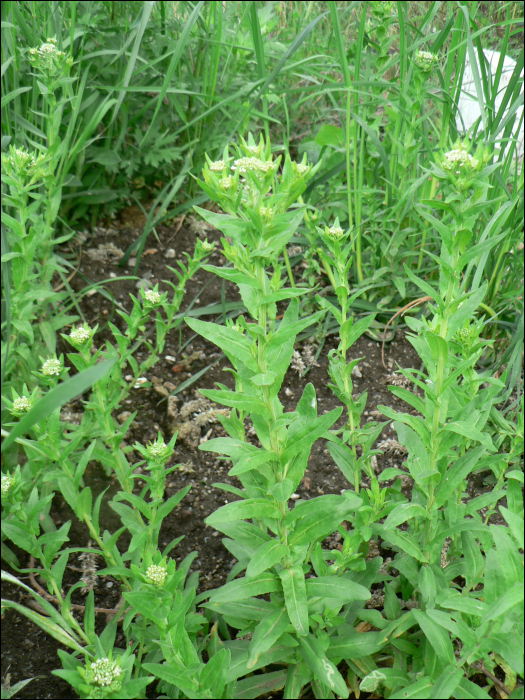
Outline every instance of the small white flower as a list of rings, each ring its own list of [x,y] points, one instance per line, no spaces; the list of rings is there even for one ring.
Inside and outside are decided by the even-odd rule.
[[[295,166],[296,166],[296,170],[299,175],[303,175],[304,174],[308,171],[309,167],[308,165],[304,164],[296,163]]]
[[[269,207],[265,207],[263,205],[260,209],[260,212],[262,216],[270,220],[273,216],[274,212],[273,208]]]
[[[471,170],[477,167],[478,161],[465,151],[461,149],[453,149],[445,154],[442,164],[443,169],[449,171],[453,171],[455,175],[461,175],[467,170]]]
[[[60,361],[56,359],[51,359],[44,362],[41,371],[43,375],[48,376],[59,375],[62,369],[62,365]]]
[[[10,475],[2,475],[1,480],[1,495],[3,496],[7,495],[14,481],[13,477]]]
[[[160,587],[163,586],[166,579],[168,575],[165,567],[153,564],[149,566],[146,572],[147,577],[153,585]]]
[[[19,412],[26,411],[26,412],[30,410],[32,406],[32,403],[27,397],[23,396],[22,397],[16,398],[13,402],[13,409]]]
[[[234,184],[234,179],[232,176],[228,176],[219,180],[219,186],[223,189],[230,189]]]
[[[241,174],[245,174],[248,170],[259,171],[266,173],[276,165],[271,161],[264,162],[258,158],[254,157],[245,157],[240,159],[235,160],[231,169],[234,170],[238,169]]]
[[[226,168],[226,164],[223,160],[219,160],[212,163],[211,163],[209,167],[211,171],[221,172]]]
[[[152,290],[147,290],[144,294],[145,299],[149,302],[153,304],[157,304],[160,303],[161,299],[161,295],[157,292]]]
[[[119,683],[115,684],[122,674],[122,669],[116,661],[112,661],[105,657],[98,660],[91,664],[91,668],[86,673],[86,680],[90,683],[96,683],[97,685],[106,687],[113,685],[118,685],[119,687],[114,687],[115,691],[121,687]]]
[[[415,58],[415,63],[423,72],[427,73],[431,71],[434,66],[437,62],[437,57],[430,52],[424,51],[417,51]]]
[[[342,228],[338,226],[333,226],[329,228],[325,227],[325,235],[333,241],[337,241],[345,234]]]
[[[81,344],[90,339],[92,331],[88,326],[87,329],[84,325],[84,327],[79,327],[72,329],[69,337],[72,341],[76,343]]]

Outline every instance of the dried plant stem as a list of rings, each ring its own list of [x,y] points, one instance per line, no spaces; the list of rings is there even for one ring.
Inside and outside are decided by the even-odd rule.
[[[404,307],[399,310],[388,322],[385,328],[383,333],[382,352],[382,363],[385,369],[387,369],[385,364],[384,355],[384,350],[385,344],[386,334],[388,327],[392,322],[398,315],[402,314],[411,308],[421,303],[432,300],[432,297],[426,296],[419,299],[413,301],[408,304]]]

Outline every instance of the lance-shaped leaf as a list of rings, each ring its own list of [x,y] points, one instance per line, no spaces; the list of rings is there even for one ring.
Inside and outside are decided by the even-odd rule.
[[[259,368],[256,360],[252,352],[253,342],[239,332],[221,325],[206,322],[186,316],[185,321],[189,327],[200,335],[219,347],[229,356],[233,356],[254,372],[259,372]]]
[[[213,526],[217,523],[228,522],[245,519],[256,519],[263,520],[266,518],[281,518],[282,514],[278,507],[270,501],[260,498],[247,499],[230,503],[218,509],[205,520],[208,525]]]
[[[432,618],[425,612],[420,610],[415,609],[411,612],[424,633],[427,640],[430,643],[439,659],[445,664],[455,664],[455,659],[453,646],[449,635],[440,625],[436,624]]]
[[[255,397],[226,390],[205,390],[203,389],[199,392],[212,401],[241,410],[259,415],[267,420],[270,416],[270,412],[263,401]]]
[[[439,485],[436,491],[433,508],[437,509],[444,505],[452,494],[455,493],[459,486],[467,477],[475,467],[477,463],[486,451],[485,446],[481,445],[467,452],[459,458],[449,467],[444,478]]]
[[[334,424],[341,414],[343,409],[340,407],[329,412],[317,418],[293,435],[287,443],[281,459],[283,465],[290,461],[295,455],[310,447],[314,442]]]
[[[349,698],[349,691],[343,678],[335,666],[326,656],[321,643],[312,633],[305,637],[298,637],[300,651],[306,663],[314,672],[317,678],[337,695],[343,698]]]
[[[264,573],[251,579],[244,578],[235,580],[228,583],[218,589],[213,590],[210,596],[210,603],[229,602],[233,600],[240,600],[273,592],[281,591],[282,587],[280,578],[274,574],[269,572]]]
[[[400,503],[391,512],[383,524],[386,529],[392,529],[412,518],[416,517],[427,518],[428,516],[424,508],[419,505],[411,503]]]
[[[330,637],[330,646],[327,651],[328,658],[335,660],[346,659],[346,660],[366,657],[380,651],[383,646],[388,642],[381,636],[379,632],[374,632],[358,633],[354,628],[346,629],[350,626],[345,626],[345,633],[341,636],[334,636]]]
[[[366,588],[345,577],[331,576],[322,576],[324,577],[311,578],[306,580],[306,591],[309,599],[316,597],[336,599],[345,603],[358,600],[369,600],[371,596],[370,591]]]
[[[270,568],[282,560],[288,553],[288,548],[277,539],[272,539],[259,546],[256,550],[246,570],[246,577],[251,578],[256,576]]]
[[[322,512],[317,513],[313,512],[297,521],[293,532],[289,537],[289,546],[301,546],[310,544],[325,537],[333,532],[346,518],[351,513],[355,512],[356,508],[356,503],[361,499],[352,499],[332,509],[325,508]]]
[[[249,657],[247,663],[247,668],[253,668],[257,662],[261,654],[263,654],[275,644],[290,624],[286,606],[271,612],[262,619],[255,629],[249,648]]]
[[[309,629],[307,600],[304,573],[301,566],[295,566],[289,569],[283,569],[279,574],[282,584],[286,607],[289,618],[298,635],[303,636],[307,634]]]

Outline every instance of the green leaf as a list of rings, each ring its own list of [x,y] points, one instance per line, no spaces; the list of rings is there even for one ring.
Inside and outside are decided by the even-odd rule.
[[[371,596],[370,591],[366,588],[345,577],[331,576],[322,576],[324,577],[310,578],[306,580],[306,590],[309,599],[316,597],[336,599],[345,603],[358,600],[369,600]]]
[[[314,139],[315,143],[321,146],[329,146],[337,148],[343,147],[345,143],[345,139],[343,131],[341,128],[330,124],[323,124],[320,128]]]
[[[249,647],[249,657],[247,663],[247,668],[252,668],[257,663],[259,656],[269,650],[279,639],[290,623],[286,607],[281,608],[273,611],[264,617],[256,627]]]
[[[227,406],[259,415],[265,419],[269,419],[270,413],[263,401],[255,397],[226,390],[206,390],[202,389],[200,393],[210,400]]]
[[[509,526],[511,532],[517,542],[520,549],[524,549],[524,532],[523,530],[524,520],[523,516],[520,516],[501,505],[499,509],[503,517]]]
[[[210,603],[229,602],[233,600],[239,600],[282,590],[280,578],[271,572],[266,572],[256,577],[250,579],[244,578],[235,580],[228,583],[218,589],[213,590],[210,595]]]
[[[481,700],[490,700],[491,696],[485,690],[475,683],[464,677],[455,691],[455,697],[459,700],[468,700],[472,699]]]
[[[237,520],[247,519],[282,518],[281,512],[277,506],[268,500],[260,498],[255,498],[233,502],[221,507],[208,517],[205,521],[208,525],[213,526],[217,523],[226,522],[231,522]]]
[[[286,478],[282,481],[278,482],[271,487],[269,491],[270,495],[279,503],[285,503],[288,501],[294,490],[294,486],[293,482],[289,479]]]
[[[246,578],[252,578],[257,576],[281,561],[288,553],[288,548],[277,539],[272,539],[258,547],[255,552],[247,568],[246,573]]]
[[[356,511],[358,507],[355,499],[347,503],[343,503],[337,507],[330,510],[324,510],[318,513],[313,512],[298,520],[293,532],[289,537],[289,546],[301,546],[314,543],[317,540],[322,539],[333,532],[344,521],[348,514]]]
[[[392,529],[397,527],[401,524],[414,517],[428,518],[428,516],[424,508],[417,504],[413,503],[400,503],[391,512],[383,524],[386,529]]]
[[[249,598],[230,602],[217,603],[212,602],[201,604],[201,606],[225,616],[235,617],[242,620],[251,621],[255,620],[259,621],[266,617],[269,613],[274,611],[273,606],[267,601],[257,598]]]
[[[389,696],[389,700],[405,700],[411,698],[425,700],[427,700],[432,697],[433,699],[433,689],[435,682],[431,677],[423,677],[411,685],[406,686],[395,693]]]
[[[185,321],[189,327],[200,335],[221,348],[227,356],[232,356],[241,362],[254,372],[259,372],[259,366],[252,352],[252,348],[255,347],[254,343],[244,335],[230,328],[216,324],[206,322],[186,316]]]
[[[341,415],[343,408],[341,407],[331,411],[328,413],[318,417],[287,440],[287,443],[280,462],[284,465],[292,459],[296,455],[304,450],[309,448],[318,438],[332,426]]]
[[[222,648],[208,660],[201,673],[200,680],[200,687],[204,690],[211,689],[214,685],[214,697],[222,697],[223,692],[226,682],[231,660],[231,654],[230,649]]]
[[[505,615],[511,609],[523,602],[524,598],[523,583],[517,583],[508,590],[491,605],[489,607],[483,616],[482,622],[485,622],[497,619]]]
[[[454,654],[453,646],[448,633],[431,619],[426,612],[413,608],[412,613],[417,622],[424,633],[427,640],[431,645],[442,663],[455,665],[456,660]]]
[[[286,606],[290,620],[298,635],[302,636],[308,634],[309,627],[308,620],[308,609],[304,573],[301,566],[294,566],[294,567],[280,571],[279,574],[282,584]]]
[[[459,486],[473,470],[480,459],[487,450],[483,445],[475,448],[467,452],[453,463],[448,469],[444,478],[439,485],[436,491],[433,508],[437,510],[447,502],[450,496],[456,492]]]
[[[273,691],[279,690],[285,685],[286,679],[286,671],[276,671],[252,676],[237,682],[233,692],[233,697],[237,700],[245,700],[258,698],[264,696]]]
[[[427,559],[409,535],[399,530],[395,531],[390,530],[380,525],[374,524],[370,526],[375,534],[379,534],[384,540],[397,547],[402,551],[423,563],[428,563]]]
[[[343,678],[335,666],[326,656],[321,642],[312,634],[298,637],[300,651],[306,663],[314,672],[316,677],[336,694],[340,697],[345,698],[349,698],[349,691]]]
[[[384,645],[387,644],[387,640],[382,639],[379,632],[374,632],[358,633],[355,629],[345,624],[343,636],[334,636],[330,637],[330,646],[326,653],[330,659],[343,659],[348,660],[362,658],[379,652]]]

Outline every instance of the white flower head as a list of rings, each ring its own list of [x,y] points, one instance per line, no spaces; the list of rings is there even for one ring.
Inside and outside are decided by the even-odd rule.
[[[333,226],[329,228],[325,226],[325,236],[333,241],[339,241],[344,235],[344,230],[339,226]]]
[[[28,412],[32,406],[32,402],[25,396],[23,396],[18,398],[14,399],[13,404],[13,410],[17,412]]]
[[[161,300],[161,295],[158,291],[149,290],[144,293],[144,296],[146,300],[146,301],[152,304],[159,304]]]
[[[295,167],[296,171],[299,175],[303,175],[304,174],[309,170],[309,166],[305,164],[299,163],[295,163]]]
[[[417,51],[415,58],[415,63],[422,72],[429,73],[436,64],[438,59],[435,55],[430,52],[426,51]]]
[[[166,567],[153,564],[148,567],[146,574],[147,577],[153,585],[160,587],[163,586],[168,575]]]
[[[62,365],[60,360],[54,359],[50,359],[45,361],[42,367],[41,373],[46,376],[60,375],[62,369]]]
[[[91,338],[92,333],[92,329],[87,326],[73,328],[69,336],[74,343],[81,344],[85,342]]]
[[[227,177],[219,179],[219,186],[223,189],[229,189],[234,186],[234,179],[231,175]]]
[[[85,680],[89,683],[104,687],[110,687],[111,690],[118,691],[121,686],[121,677],[124,673],[118,662],[105,657],[92,663],[90,668],[86,669]]]
[[[11,475],[7,474],[3,474],[1,478],[1,495],[6,496],[14,483],[14,479]]]
[[[223,160],[219,160],[219,161],[212,162],[209,167],[211,171],[220,172],[221,172],[226,168],[226,164]]]
[[[476,168],[479,162],[463,149],[453,149],[445,154],[442,163],[443,169],[447,171],[452,172],[456,175],[461,175]]]
[[[245,173],[249,170],[257,172],[262,172],[266,173],[272,169],[276,165],[271,161],[267,161],[265,162],[256,157],[244,157],[234,161],[234,165],[230,167],[233,171],[238,169],[241,174]]]

